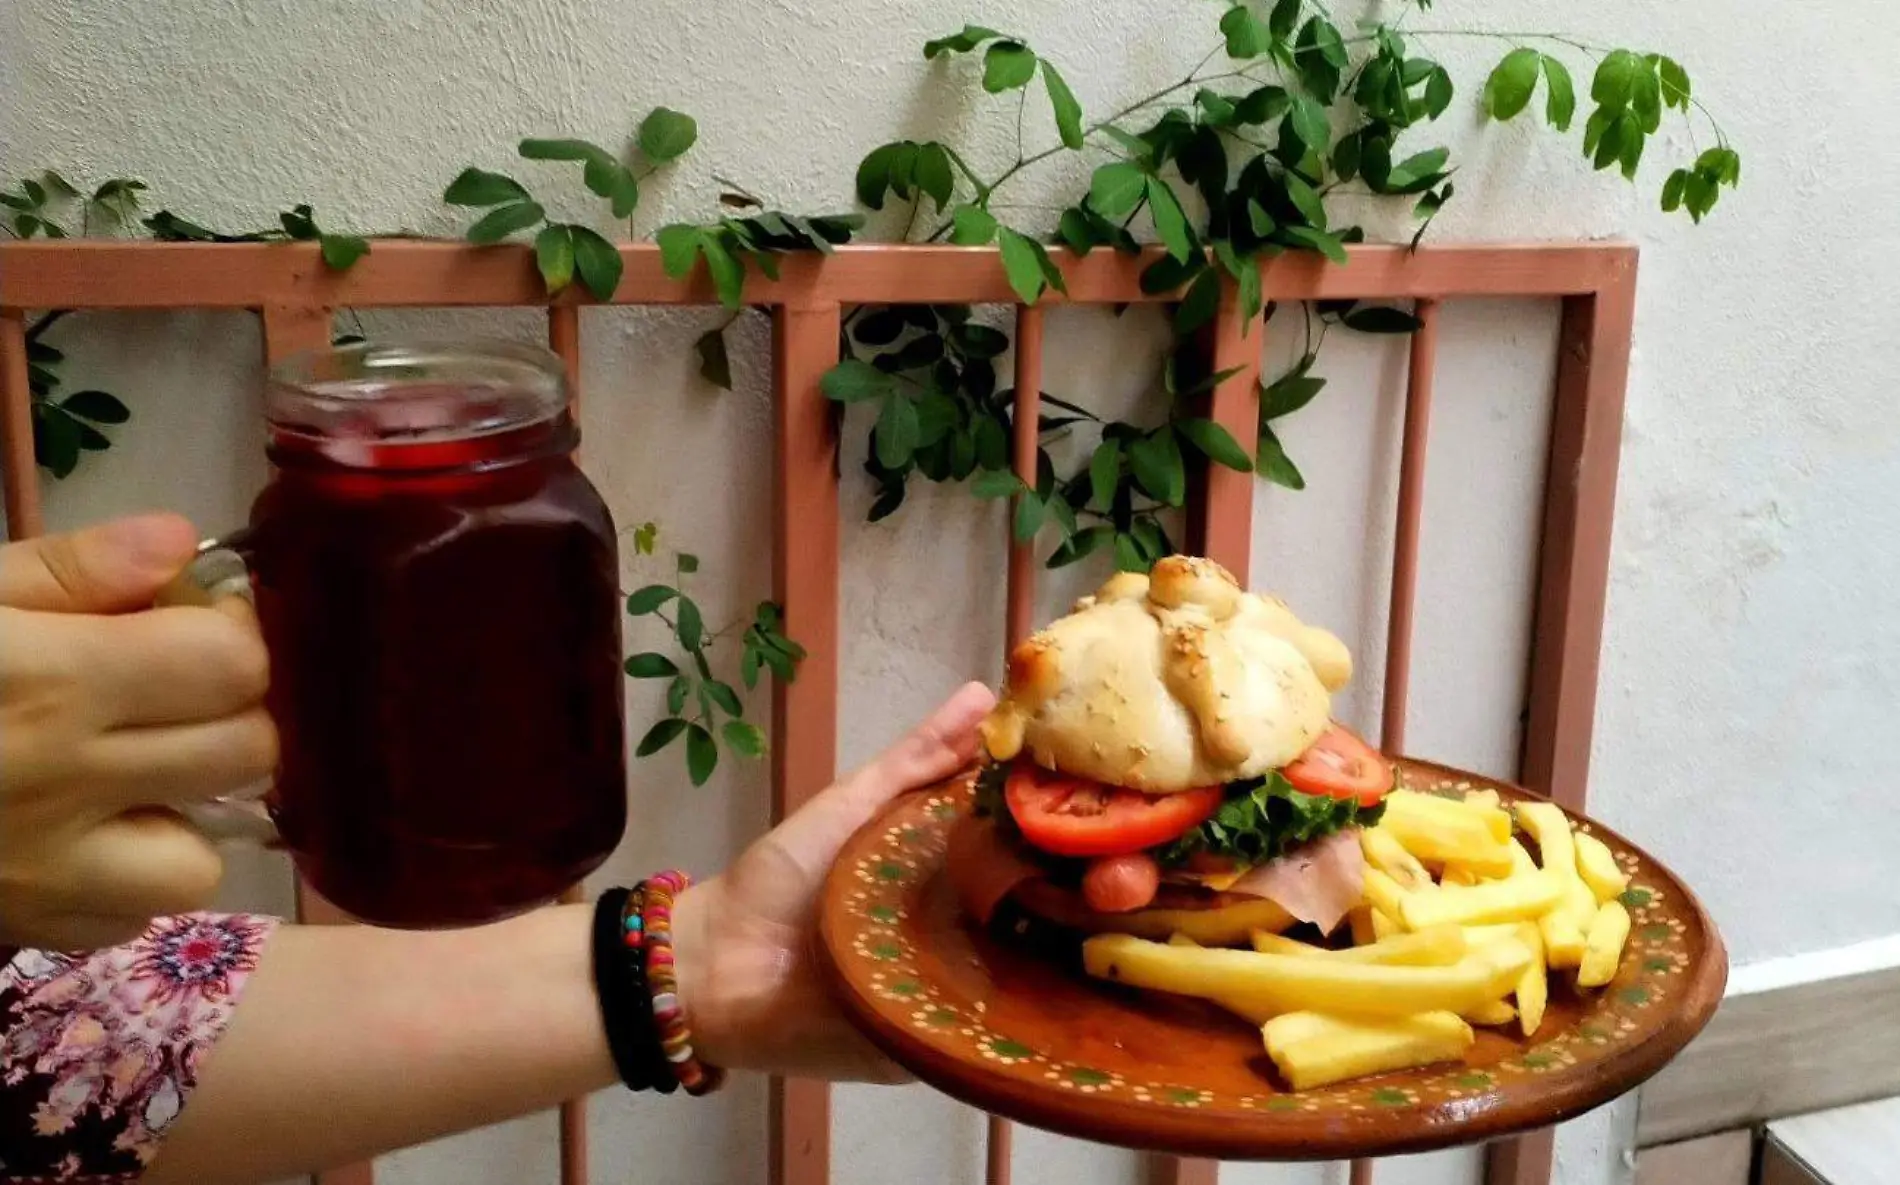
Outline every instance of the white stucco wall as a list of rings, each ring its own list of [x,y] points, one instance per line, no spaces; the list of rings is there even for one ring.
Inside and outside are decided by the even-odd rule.
[[[1900,581],[1900,420],[1883,382],[1900,361],[1887,282],[1900,263],[1900,156],[1862,148],[1900,113],[1889,53],[1900,15],[1874,0],[1841,0],[1824,20],[1760,0],[1688,6],[1501,0],[1483,7],[1444,2],[1411,25],[1549,29],[1676,54],[1746,156],[1744,187],[1700,230],[1653,210],[1664,145],[1653,146],[1641,193],[1585,171],[1571,142],[1479,124],[1471,100],[1496,50],[1457,38],[1430,44],[1461,81],[1460,105],[1441,127],[1465,167],[1438,238],[1634,237],[1644,250],[1592,792],[1594,811],[1668,860],[1706,896],[1743,964],[1900,932],[1891,826],[1883,825],[1900,637],[1891,589]],[[160,203],[212,225],[254,225],[307,200],[328,226],[449,232],[459,225],[436,201],[445,181],[467,163],[512,169],[519,135],[578,135],[619,144],[641,111],[663,102],[700,118],[701,144],[672,176],[647,184],[641,226],[708,213],[717,171],[791,209],[845,208],[859,156],[894,134],[953,138],[982,166],[1009,160],[1013,104],[983,98],[962,69],[926,68],[918,45],[968,19],[1020,31],[1058,62],[1091,113],[1180,75],[1211,45],[1212,9],[1196,0],[958,7],[773,0],[520,0],[274,0],[8,0],[0,5],[0,177],[56,166],[77,180],[138,175]],[[1412,742],[1421,753],[1503,770],[1514,751],[1555,307],[1487,301],[1447,309],[1431,473]],[[768,591],[766,339],[755,323],[736,362],[742,390],[722,395],[696,380],[688,344],[716,314],[586,313],[587,465],[623,522],[658,519],[666,540],[705,557],[697,592],[717,617]],[[118,448],[48,494],[55,526],[151,504],[182,508],[210,526],[236,520],[263,473],[256,445],[257,328],[247,316],[95,317],[61,330],[78,379],[120,391],[136,411]],[[861,759],[962,677],[994,677],[1001,636],[1000,521],[960,492],[920,490],[894,521],[866,526],[855,423],[847,457],[844,758]],[[1254,578],[1355,644],[1365,674],[1342,713],[1375,725],[1402,347],[1335,334],[1324,364],[1334,386],[1284,432],[1312,485],[1304,494],[1259,490]],[[746,1183],[762,1177],[764,1089],[744,1081],[710,1102],[596,1100],[595,1180],[646,1180],[664,1148],[675,1180]],[[973,1113],[917,1089],[840,1091],[835,1152],[842,1183],[981,1180],[981,1122]],[[625,878],[665,862],[715,868],[765,820],[763,771],[728,770],[699,792],[664,763],[636,768],[636,828],[611,871]],[[1058,312],[1048,369],[1050,389],[1110,410],[1143,397],[1159,325]],[[539,1117],[386,1159],[382,1181],[487,1185],[552,1179],[554,1123]],[[1124,1154],[1024,1132],[1018,1156],[1028,1181],[1135,1181],[1137,1162]],[[1617,1178],[1609,1118],[1565,1132],[1563,1180],[1594,1185]],[[282,908],[282,870],[253,864],[234,870],[231,900]],[[1381,1185],[1468,1180],[1468,1154],[1392,1165]],[[1071,193],[1084,168],[1072,162],[1029,177],[1013,200],[1033,204]],[[1223,1181],[1283,1185],[1342,1180],[1336,1171],[1229,1167]],[[582,217],[596,206],[559,167],[519,166]],[[436,322],[537,335],[532,315],[466,314]],[[1052,611],[1086,582],[1074,574],[1048,582]],[[375,317],[372,328],[413,326],[420,318]],[[1051,135],[1032,101],[1031,141]]]

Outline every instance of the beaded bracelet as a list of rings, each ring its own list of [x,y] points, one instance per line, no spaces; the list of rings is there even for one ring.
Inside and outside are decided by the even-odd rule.
[[[717,1089],[724,1081],[724,1072],[700,1062],[694,1052],[690,1027],[678,997],[671,926],[672,909],[677,898],[690,884],[690,878],[683,872],[667,870],[643,883],[639,909],[628,914],[626,940],[628,947],[645,947],[645,980],[650,996],[651,1014],[662,1052],[677,1083],[693,1096],[702,1095]]]

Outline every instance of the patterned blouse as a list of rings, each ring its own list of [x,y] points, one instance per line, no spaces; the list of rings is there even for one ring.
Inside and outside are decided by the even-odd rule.
[[[194,914],[156,920],[142,938],[126,945],[82,956],[16,951],[0,973],[0,1184],[133,1181],[153,1159],[196,1082],[200,1060],[227,1028],[236,1001],[275,925],[274,919],[245,915]]]

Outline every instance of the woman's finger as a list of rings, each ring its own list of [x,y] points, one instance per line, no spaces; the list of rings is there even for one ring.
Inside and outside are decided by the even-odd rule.
[[[994,693],[984,684],[973,682],[965,684],[905,737],[825,794],[834,794],[865,814],[901,793],[950,776],[974,761],[978,746],[977,725],[996,703]]]
[[[240,602],[230,610],[201,608],[164,608],[120,616],[87,619],[85,659],[81,667],[89,698],[106,727],[173,724],[220,719],[256,706],[262,701],[269,684],[269,657],[256,627],[245,618],[249,608]]]
[[[222,860],[215,848],[171,810],[142,808],[108,819],[77,838],[65,851],[61,871],[75,901],[84,903],[86,913],[104,922],[111,918],[144,919],[202,909],[210,904],[222,877]]]
[[[224,796],[250,787],[272,776],[278,757],[277,733],[269,715],[260,707],[241,714],[214,721],[118,730],[87,739],[79,755],[74,777],[90,789],[95,799],[118,809],[152,806]]]
[[[68,534],[53,535],[0,547],[0,603],[16,608],[62,613],[110,614],[149,608],[159,590],[192,560],[199,540],[189,521],[171,514],[153,514],[122,519]]]

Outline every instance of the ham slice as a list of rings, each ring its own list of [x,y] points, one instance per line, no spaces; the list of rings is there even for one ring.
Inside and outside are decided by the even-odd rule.
[[[947,840],[945,867],[963,909],[983,924],[987,924],[999,904],[1022,883],[1043,877],[1044,872],[1003,838],[992,821],[966,814],[954,823]]]
[[[1325,934],[1333,931],[1361,899],[1366,864],[1356,829],[1348,829],[1305,845],[1283,857],[1250,870],[1227,889],[1229,893],[1267,898],[1279,904],[1297,919],[1318,926]]]

